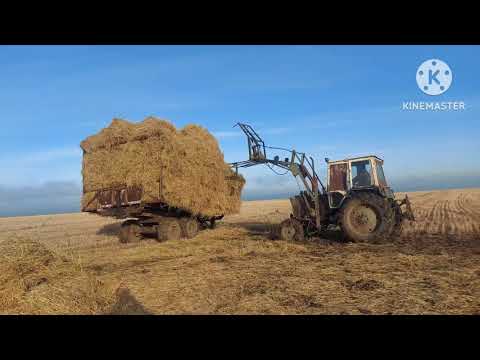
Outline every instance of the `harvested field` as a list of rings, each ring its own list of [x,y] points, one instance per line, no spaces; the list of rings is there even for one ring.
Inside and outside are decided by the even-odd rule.
[[[194,239],[157,243],[153,238],[134,244],[119,244],[116,237],[120,221],[85,213],[28,217],[0,218],[0,244],[15,249],[24,241],[37,244],[40,253],[69,260],[68,271],[54,271],[32,289],[23,287],[17,293],[12,290],[13,275],[7,279],[0,274],[0,313],[95,313],[168,314],[480,314],[480,188],[409,193],[417,222],[407,225],[401,237],[393,239],[391,243],[375,245],[344,243],[334,231],[324,239],[299,244],[268,240],[267,234],[270,224],[283,220],[290,211],[289,200],[253,201],[243,203],[240,214],[227,216],[217,229],[203,231]],[[30,274],[47,265],[41,262],[30,262]],[[88,292],[81,290],[92,288],[92,284],[102,284],[97,290]],[[10,298],[15,295],[21,306],[14,307]],[[69,296],[59,297],[59,290],[67,289]],[[32,302],[33,296],[49,301]],[[40,295],[31,294],[41,286]],[[74,281],[88,277],[90,282]],[[67,305],[54,307],[61,300]],[[75,302],[82,298],[86,298],[84,304]],[[16,273],[23,279],[32,278]],[[0,250],[5,258],[6,250]]]

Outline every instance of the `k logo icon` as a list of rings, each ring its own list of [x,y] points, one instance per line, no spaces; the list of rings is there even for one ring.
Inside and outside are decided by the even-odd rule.
[[[429,95],[439,95],[448,90],[452,82],[453,75],[449,66],[443,61],[436,59],[431,59],[422,63],[417,70],[416,76],[416,80],[419,87],[423,92]]]

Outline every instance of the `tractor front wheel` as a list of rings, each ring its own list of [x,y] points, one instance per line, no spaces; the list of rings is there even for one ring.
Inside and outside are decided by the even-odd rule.
[[[304,241],[304,230],[302,224],[298,221],[294,219],[288,219],[280,223],[279,230],[280,234],[279,234],[281,239],[287,241]]]

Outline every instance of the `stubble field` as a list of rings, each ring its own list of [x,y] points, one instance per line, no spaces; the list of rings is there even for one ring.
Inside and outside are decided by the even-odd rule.
[[[0,313],[133,314],[480,314],[480,188],[409,193],[417,222],[406,224],[402,235],[385,244],[358,244],[343,242],[340,236],[334,232],[323,239],[302,243],[289,243],[267,238],[270,224],[280,222],[290,214],[289,200],[250,201],[243,203],[241,213],[224,219],[216,229],[203,231],[193,239],[159,243],[150,238],[134,244],[119,244],[117,238],[120,221],[84,213],[26,217],[0,218]]]

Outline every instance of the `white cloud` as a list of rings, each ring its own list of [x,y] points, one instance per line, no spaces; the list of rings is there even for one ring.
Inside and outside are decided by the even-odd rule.
[[[260,133],[271,135],[283,134],[291,132],[293,129],[285,127],[281,127],[279,128],[270,128],[263,130],[259,130],[259,134]]]
[[[0,185],[0,216],[10,216],[33,215],[57,213],[77,212],[80,208],[81,186],[73,182],[48,182],[37,186],[4,186]]]
[[[216,131],[211,133],[217,138],[223,138],[238,137],[243,136],[245,135],[241,132],[237,131]]]
[[[255,130],[262,138],[263,134],[271,135],[276,135],[288,133],[292,131],[293,129],[285,127],[279,127],[277,128],[255,129]],[[238,137],[247,136],[241,131],[213,131],[212,133],[215,137],[220,138],[227,138]]]
[[[64,148],[48,149],[46,150],[23,154],[16,158],[16,161],[27,162],[45,162],[68,158],[77,158],[82,156],[82,152],[80,147],[66,147]]]
[[[79,181],[81,168],[82,154],[82,150],[78,147],[62,147],[60,148],[51,148],[33,152],[17,153],[9,153],[0,155],[0,165],[2,169],[0,176],[0,185],[37,185],[47,181]]]

